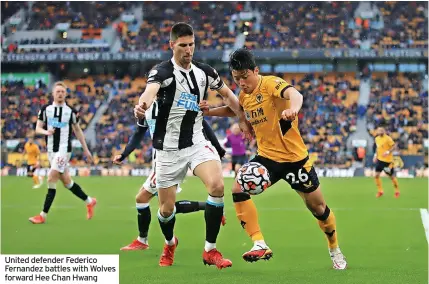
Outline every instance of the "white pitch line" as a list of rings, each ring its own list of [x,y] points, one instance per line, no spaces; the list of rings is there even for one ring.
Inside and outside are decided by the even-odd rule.
[[[429,213],[427,209],[422,209],[424,208],[420,209],[420,210],[422,221],[424,227],[426,238],[429,245]]]
[[[399,208],[391,207],[379,208],[330,208],[334,211],[417,211],[423,209],[417,208],[407,208],[397,207]],[[258,211],[309,211],[305,206],[301,207],[257,207]],[[117,206],[111,205],[106,206],[100,205],[100,208],[103,208],[119,210],[124,210],[135,209],[135,206]],[[39,208],[40,210],[40,206],[33,205],[29,206],[5,204],[0,206],[3,208]],[[53,205],[52,209],[70,209],[83,208],[84,205],[80,206],[76,206],[60,205],[57,206]],[[231,206],[226,206],[225,209],[228,210],[236,210]],[[151,207],[155,208],[157,205]],[[429,223],[429,216],[428,221]]]

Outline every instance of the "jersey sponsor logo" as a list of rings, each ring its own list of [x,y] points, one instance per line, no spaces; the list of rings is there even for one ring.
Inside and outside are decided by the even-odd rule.
[[[261,123],[267,122],[267,120],[268,122],[267,117],[263,117],[265,118],[254,120],[256,121],[252,121],[251,124],[252,126],[257,125]]]
[[[247,111],[245,111],[245,115],[247,120],[250,121],[252,126],[255,125],[268,121],[266,116],[265,116],[264,111],[262,107],[260,107],[255,110]],[[263,115],[264,117],[262,117]],[[260,118],[261,117],[263,118]],[[252,120],[254,121],[251,121]]]
[[[68,126],[68,123],[64,122],[60,122],[59,123],[58,118],[48,118],[48,126],[51,126],[55,128],[63,128]]]
[[[262,107],[260,107],[255,110],[247,111],[245,111],[245,115],[247,119],[248,120],[260,117],[260,116],[264,116],[264,111]]]
[[[285,81],[280,81],[280,83],[278,83],[275,87],[276,90],[280,90],[279,89],[283,84],[285,84]]]
[[[178,107],[181,107],[187,110],[198,112],[200,111],[200,109],[198,105],[197,98],[195,95],[183,92],[180,96],[178,101],[177,104]]]

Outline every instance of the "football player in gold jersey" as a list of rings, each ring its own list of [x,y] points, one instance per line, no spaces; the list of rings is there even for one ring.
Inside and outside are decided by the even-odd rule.
[[[257,156],[250,161],[265,165],[269,172],[271,184],[274,184],[281,179],[287,181],[291,186],[303,199],[306,205],[318,221],[320,227],[327,238],[330,256],[335,269],[343,269],[347,268],[347,262],[338,245],[335,216],[332,210],[327,206],[321,191],[318,178],[314,168],[308,156],[308,152],[298,129],[298,114],[303,102],[303,96],[291,85],[281,78],[274,76],[261,76],[252,53],[246,49],[238,49],[231,55],[229,64],[233,79],[241,89],[239,96],[239,102],[245,112],[247,120],[252,126],[256,137],[258,148]],[[254,243],[251,250],[243,254],[244,260],[250,262],[271,258],[273,253],[264,240],[258,221],[257,210],[249,194],[242,192],[239,185],[235,182],[232,190],[233,199],[238,219]],[[200,106],[206,115],[215,116],[233,116],[233,112],[227,107],[208,109],[208,102],[203,102]]]
[[[380,177],[381,172],[384,171],[390,178],[394,186],[395,191],[394,195],[397,199],[400,194],[398,182],[394,170],[394,166],[393,151],[395,147],[395,143],[391,137],[387,135],[385,129],[379,126],[376,131],[376,136],[374,145],[375,149],[376,147],[374,156],[373,161],[376,164],[375,169],[375,179],[378,191],[376,195],[377,198],[382,196],[384,193]]]
[[[24,155],[27,154],[27,175],[28,177],[32,177],[33,181],[33,188],[40,188],[43,182],[43,177],[39,176],[36,175],[36,169],[40,167],[40,150],[38,145],[34,143],[33,138],[29,138],[25,145],[24,146]]]

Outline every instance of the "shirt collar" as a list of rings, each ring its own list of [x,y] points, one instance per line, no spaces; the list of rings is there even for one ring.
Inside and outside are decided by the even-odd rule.
[[[191,65],[190,69],[185,69],[179,65],[175,62],[174,57],[172,57],[171,60],[172,64],[173,62],[174,67],[181,71],[188,73],[193,70],[193,65],[191,61]]]

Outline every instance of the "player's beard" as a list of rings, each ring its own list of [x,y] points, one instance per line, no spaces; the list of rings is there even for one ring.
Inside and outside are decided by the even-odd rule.
[[[185,54],[182,58],[182,62],[183,64],[187,64],[191,63],[192,59],[192,55],[187,56],[189,57],[184,57],[186,56]]]

